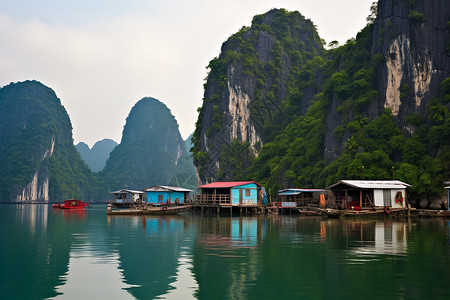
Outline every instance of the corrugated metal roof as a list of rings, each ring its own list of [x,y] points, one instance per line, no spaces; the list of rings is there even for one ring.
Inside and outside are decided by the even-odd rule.
[[[191,192],[193,191],[188,189],[177,187],[167,186],[163,186],[159,185],[157,186],[153,186],[143,190],[146,192],[160,192],[165,191],[182,192]]]
[[[401,181],[395,180],[389,180],[385,181],[377,180],[342,180],[330,186],[326,189],[331,189],[341,184],[346,185],[357,188],[366,189],[403,189],[412,186],[408,184]]]
[[[211,183],[199,186],[199,188],[229,188],[244,185],[252,183],[254,183],[259,186],[261,187],[262,186],[258,183],[254,181],[238,181],[234,182],[219,182]]]
[[[126,189],[122,189],[117,191],[111,192],[111,194],[119,194],[128,193],[139,194],[143,194],[143,192],[141,191],[132,190]]]

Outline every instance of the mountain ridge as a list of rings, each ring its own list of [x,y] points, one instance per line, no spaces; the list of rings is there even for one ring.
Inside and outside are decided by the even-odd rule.
[[[90,148],[85,142],[80,142],[75,146],[77,150],[80,154],[82,158],[87,164],[91,169],[92,171],[97,172],[101,171],[104,167],[111,151],[119,144],[111,139],[103,139],[97,142]]]

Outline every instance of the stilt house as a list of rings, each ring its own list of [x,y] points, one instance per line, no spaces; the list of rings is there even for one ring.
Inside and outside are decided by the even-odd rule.
[[[412,185],[396,180],[381,181],[371,180],[342,180],[326,188],[332,191],[333,201],[336,207],[346,209],[354,209],[358,210],[364,208],[388,207],[397,208],[406,207],[406,189]]]
[[[264,189],[261,185],[254,181],[241,181],[237,182],[217,182],[199,186],[201,194],[196,197],[197,204],[204,205],[233,206],[257,206],[258,204],[264,204],[264,199],[268,199],[265,196]]]

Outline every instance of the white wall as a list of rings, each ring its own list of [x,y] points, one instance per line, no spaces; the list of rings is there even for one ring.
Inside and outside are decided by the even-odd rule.
[[[374,203],[375,207],[384,206],[384,202],[383,191],[382,189],[375,189],[374,192]]]
[[[396,208],[405,207],[405,200],[404,200],[403,205],[395,203],[395,196],[397,192],[401,192],[403,197],[403,199],[405,199],[405,189],[392,189],[391,192],[391,207]],[[374,200],[375,198],[374,204],[376,207],[380,207],[384,206],[384,202],[383,191],[382,189],[375,189],[374,192]]]

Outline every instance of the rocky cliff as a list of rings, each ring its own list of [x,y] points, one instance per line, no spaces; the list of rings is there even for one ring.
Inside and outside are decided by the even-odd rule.
[[[13,83],[0,89],[0,168],[2,172],[0,176],[1,185],[0,190],[0,201],[7,202],[21,202],[59,200],[69,197],[88,197],[92,195],[89,187],[84,185],[85,182],[93,182],[91,174],[86,165],[82,162],[73,145],[72,138],[72,128],[68,115],[55,94],[51,89],[35,81],[27,81],[18,83]],[[62,169],[70,165],[70,172]]]
[[[248,161],[249,157],[257,155],[265,142],[269,141],[275,136],[276,126],[271,125],[280,118],[281,107],[287,96],[292,93],[292,82],[302,65],[315,56],[322,53],[322,44],[312,23],[297,12],[274,9],[265,14],[254,17],[250,28],[245,27],[223,44],[219,57],[212,60],[208,66],[210,70],[206,83],[203,103],[196,126],[193,151],[196,165],[201,183],[217,180],[229,180],[233,178],[232,171],[223,160],[224,153],[241,157]],[[240,148],[247,154],[236,153],[230,148],[233,141],[243,144]],[[308,108],[310,99],[304,100],[304,106]]]
[[[377,65],[368,66],[374,70],[372,90],[377,92],[376,100],[368,102],[362,112],[365,118],[373,119],[381,115],[386,108],[390,109],[396,121],[405,133],[412,137],[415,131],[415,125],[405,120],[414,113],[426,118],[426,107],[431,99],[438,97],[442,94],[441,84],[450,74],[450,30],[450,2],[443,0],[424,1],[414,0],[406,0],[398,1],[380,0],[377,4],[376,18],[373,25],[369,25],[364,31],[371,31],[371,35],[367,37],[366,46],[372,56],[364,59],[376,61]],[[327,161],[335,160],[343,153],[345,141],[352,135],[349,129],[345,130],[343,136],[336,137],[335,131],[337,127],[342,126],[353,119],[352,113],[345,115],[338,108],[345,100],[335,95],[326,119],[327,124],[324,142],[324,156]]]
[[[377,73],[380,109],[388,108],[392,109],[392,114],[400,120],[412,113],[417,113],[425,116],[427,103],[434,97],[440,95],[440,83],[450,75],[450,51],[449,47],[450,35],[450,2],[445,0],[437,0],[421,1],[417,0],[405,1],[393,1],[381,0],[378,4],[378,14],[375,22],[371,50],[373,54],[380,54],[384,57],[385,61],[379,69]],[[407,130],[411,129],[402,122],[402,126]]]
[[[288,40],[287,34],[273,43],[272,54],[282,47],[281,53],[295,54],[286,60],[271,56],[258,55],[259,59],[268,59],[263,68],[253,72],[246,65],[259,65],[247,53],[257,49],[259,39],[253,39],[251,43],[244,44],[247,32],[258,31],[258,38],[264,30],[270,34],[269,28],[279,28],[273,22],[257,23],[269,16],[269,20],[298,28],[291,14],[276,10],[255,18],[250,29],[244,29],[225,43],[219,58],[211,61],[203,105],[200,110],[195,134],[193,151],[201,182],[220,179],[249,179],[256,180],[274,190],[292,186],[303,187],[325,187],[341,179],[400,179],[412,185],[410,201],[422,207],[440,207],[442,203],[434,203],[443,193],[442,183],[450,176],[450,124],[449,120],[450,84],[450,37],[450,11],[448,1],[402,0],[380,0],[373,8],[368,25],[344,45],[320,52],[320,42],[305,53],[292,51],[306,43],[304,34],[297,44],[282,42]],[[269,81],[274,89],[257,89]],[[284,68],[274,68],[279,61]],[[296,30],[283,30],[292,34]],[[321,41],[318,37],[309,40]]]
[[[186,151],[185,146],[178,129],[178,124],[168,108],[155,98],[142,98],[131,110],[124,126],[121,143],[112,151],[104,169],[99,174],[103,180],[110,183],[110,190],[125,188],[130,188],[140,190],[155,185],[173,185],[187,187],[194,187],[196,180],[195,171],[191,159]]]

